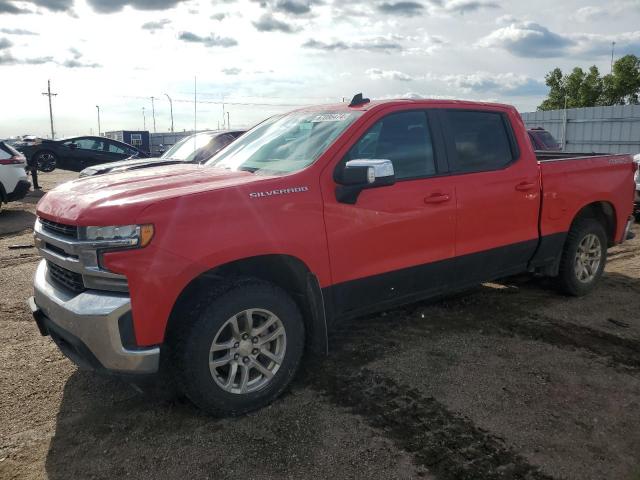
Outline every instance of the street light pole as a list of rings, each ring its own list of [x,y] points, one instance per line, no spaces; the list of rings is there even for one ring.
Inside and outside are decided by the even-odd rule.
[[[155,107],[154,103],[155,97],[151,96],[152,107],[153,123],[154,133],[156,133],[156,129],[155,114]]]
[[[171,123],[171,131],[173,134],[174,130],[174,125],[173,114],[172,101],[171,97],[169,95],[165,93],[165,94],[169,101],[170,105]]]
[[[143,130],[146,131],[146,121],[145,108],[143,105],[142,109],[143,117]]]
[[[52,141],[55,137],[53,118],[52,109],[52,97],[58,95],[54,93],[51,93],[51,83],[49,79],[48,81],[48,85],[47,92],[41,94],[48,97],[49,105],[50,118],[51,134],[51,136]]]
[[[98,136],[102,136],[101,133],[100,115],[100,107],[97,105],[96,104],[98,119]]]

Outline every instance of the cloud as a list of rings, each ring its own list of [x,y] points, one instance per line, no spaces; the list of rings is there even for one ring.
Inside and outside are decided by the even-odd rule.
[[[154,31],[164,29],[165,26],[171,24],[171,20],[167,19],[162,19],[155,21],[150,21],[145,23],[140,27],[143,29],[151,31],[153,33]]]
[[[533,22],[514,22],[505,27],[499,28],[477,42],[475,46],[481,48],[501,48],[518,57],[533,58],[543,58],[569,56],[591,59],[595,56],[610,56],[612,42],[616,42],[615,50],[619,55],[636,54],[640,49],[640,31],[618,33],[611,35],[576,33],[561,35],[553,32],[545,27]]]
[[[477,48],[502,48],[516,56],[530,58],[538,58],[557,57],[565,55],[575,43],[571,38],[554,33],[538,23],[530,22],[519,22],[497,29],[476,43]]]
[[[99,63],[85,62],[75,58],[71,59],[65,61],[59,64],[67,68],[100,68],[101,66]]]
[[[163,10],[170,9],[187,0],[87,0],[88,4],[96,11],[100,13],[113,13],[121,10],[126,6],[141,10]]]
[[[270,12],[282,13],[288,16],[303,16],[311,14],[313,6],[318,5],[322,5],[326,2],[323,0],[252,0],[255,2],[259,3],[261,7],[266,9]]]
[[[2,50],[10,48],[13,44],[9,39],[4,38],[0,38],[0,50]]]
[[[215,13],[210,16],[210,19],[214,20],[221,21],[228,15],[224,13]]]
[[[53,61],[53,57],[43,57],[27,58],[19,59],[15,57],[8,50],[5,52],[0,52],[0,66],[5,65],[16,65],[20,64],[29,65],[39,65]]]
[[[299,30],[290,24],[279,20],[275,18],[270,14],[264,14],[258,21],[252,22],[255,27],[258,31],[267,32],[279,31],[285,33],[293,33]]]
[[[444,9],[450,12],[461,14],[470,13],[485,9],[497,9],[501,8],[499,4],[495,2],[491,1],[483,0],[453,0],[444,5]]]
[[[547,89],[543,81],[529,77],[525,75],[512,73],[499,73],[477,72],[472,74],[466,74],[435,76],[428,75],[427,79],[437,80],[447,84],[455,86],[456,89],[466,93],[474,92],[479,93],[493,92],[511,96],[544,95]]]
[[[375,68],[369,69],[364,72],[372,79],[379,80],[377,79],[394,80],[401,81],[405,82],[412,81],[413,77],[402,72],[393,70],[383,70]]]
[[[17,29],[2,28],[0,31],[2,33],[12,35],[35,35],[33,36],[39,35],[38,33],[23,29],[15,28]]]
[[[423,4],[417,2],[411,1],[402,1],[393,3],[386,2],[378,5],[377,10],[385,14],[405,16],[412,16],[419,15],[424,13],[425,8]]]
[[[30,10],[22,8],[17,7],[16,5],[9,1],[5,0],[0,0],[0,14],[24,14],[33,13]]]
[[[403,49],[402,45],[392,38],[386,37],[373,37],[375,38],[361,40],[356,42],[350,42],[340,41],[326,42],[313,39],[308,40],[301,46],[304,48],[328,51],[351,50],[360,50],[365,51],[389,53],[393,51],[399,52]]]
[[[37,6],[43,7],[51,11],[62,12],[71,10],[74,0],[28,0],[33,4]]]
[[[191,32],[184,31],[179,34],[178,38],[184,42],[193,43],[200,43],[208,47],[220,47],[227,48],[232,47],[238,45],[238,43],[235,39],[227,37],[222,37],[212,34],[208,36],[203,37]]]
[[[595,20],[601,19],[608,16],[609,12],[607,10],[600,7],[588,6],[580,8],[571,15],[571,19],[583,23],[589,22]]]
[[[242,72],[242,68],[232,67],[230,68],[225,68],[220,71],[226,75],[233,76],[238,75]]]

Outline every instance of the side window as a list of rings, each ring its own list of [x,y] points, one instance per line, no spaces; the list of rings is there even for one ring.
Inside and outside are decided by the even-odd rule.
[[[456,110],[448,110],[446,114],[449,132],[453,140],[457,158],[456,172],[472,172],[496,170],[504,167],[514,160],[506,125],[502,113]]]
[[[120,154],[124,154],[125,152],[124,148],[120,147],[119,145],[108,142],[108,151],[111,153]]]
[[[87,150],[99,150],[97,151],[103,150],[103,146],[104,142],[100,140],[90,139],[78,139],[71,142],[76,144],[78,149]]]
[[[355,159],[387,159],[392,161],[397,179],[408,179],[428,176],[436,174],[434,151],[428,124],[426,112],[422,111],[409,111],[389,115],[383,118],[370,128],[350,150],[344,162]]]

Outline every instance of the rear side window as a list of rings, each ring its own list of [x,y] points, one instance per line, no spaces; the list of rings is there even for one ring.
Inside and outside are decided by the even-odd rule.
[[[110,153],[123,154],[125,153],[125,149],[116,144],[110,143],[108,145],[108,150]]]
[[[495,170],[505,167],[515,159],[506,120],[501,113],[457,110],[448,110],[445,114],[456,157],[456,172],[473,172]]]
[[[422,111],[408,111],[389,115],[380,120],[370,128],[350,150],[343,164],[348,160],[361,159],[386,159],[391,160],[394,166],[395,174],[398,180],[424,177],[434,175],[436,172],[433,146],[429,129],[426,112]]]

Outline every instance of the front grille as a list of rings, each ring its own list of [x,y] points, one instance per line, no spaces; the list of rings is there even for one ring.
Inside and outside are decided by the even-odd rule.
[[[85,289],[82,275],[66,269],[49,261],[47,263],[51,278],[62,285],[76,293],[82,293]]]
[[[78,227],[70,225],[63,224],[40,218],[40,222],[45,230],[49,231],[56,234],[71,238],[78,239]]]

